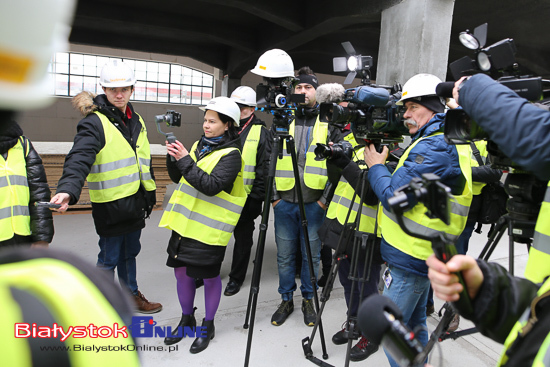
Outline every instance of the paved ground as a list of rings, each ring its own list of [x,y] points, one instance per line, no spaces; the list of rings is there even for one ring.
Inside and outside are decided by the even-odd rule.
[[[277,291],[278,283],[276,261],[276,251],[273,233],[272,218],[269,223],[252,345],[249,366],[314,366],[311,362],[305,359],[301,340],[310,335],[312,328],[304,326],[299,306],[301,302],[299,294],[295,294],[295,311],[281,327],[270,325],[270,317],[281,300]],[[154,350],[163,346],[162,338],[142,338],[138,341],[146,349],[140,354],[144,367],[199,366],[244,366],[248,332],[243,326],[249,295],[250,280],[253,265],[251,260],[248,276],[240,293],[231,297],[222,296],[220,307],[215,319],[216,335],[206,350],[199,354],[193,355],[188,351],[193,339],[185,339],[176,345],[178,350],[169,352]],[[182,313],[176,297],[175,280],[172,270],[165,266],[167,245],[169,234],[168,230],[157,227],[162,211],[154,211],[142,235],[142,251],[138,258],[138,282],[141,290],[150,300],[160,302],[164,305],[163,311],[153,316],[158,326],[176,326]],[[429,362],[435,367],[474,366],[495,366],[502,346],[478,334],[474,334],[454,340],[446,340],[435,347]],[[56,234],[52,246],[63,249],[81,256],[95,264],[98,248],[91,214],[55,215]],[[335,366],[345,366],[346,346],[334,346],[330,340],[333,333],[339,330],[345,318],[345,303],[341,286],[335,288],[323,314],[323,320],[328,358],[325,362]],[[490,259],[508,266],[508,238],[506,234]],[[527,257],[524,244],[515,244],[515,274],[523,274]],[[381,349],[365,361],[350,365],[389,366],[385,355]],[[486,242],[486,233],[474,234],[470,243],[470,254],[477,257]],[[228,280],[232,246],[231,241],[221,272],[224,288]],[[197,319],[202,319],[205,310],[202,287],[196,296]],[[314,356],[321,358],[322,351],[318,332],[313,344]],[[431,332],[437,324],[438,317],[430,317],[428,326]],[[472,325],[463,319],[459,328],[467,328]],[[443,302],[436,300],[436,310]]]

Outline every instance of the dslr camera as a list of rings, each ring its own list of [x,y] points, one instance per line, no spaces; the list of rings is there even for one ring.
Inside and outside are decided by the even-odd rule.
[[[341,142],[329,145],[318,143],[314,151],[315,155],[315,160],[321,161],[320,160],[336,158],[342,156],[347,156],[350,160],[353,155],[353,148],[351,144],[347,141],[341,141]]]

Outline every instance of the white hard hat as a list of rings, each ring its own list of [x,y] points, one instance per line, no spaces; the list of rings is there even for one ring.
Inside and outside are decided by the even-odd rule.
[[[100,78],[99,82],[101,86],[108,88],[112,88],[132,86],[136,83],[136,79],[133,71],[128,65],[121,61],[114,59],[116,60],[111,60],[104,65],[102,69],[100,74]]]
[[[76,2],[75,0],[29,0],[4,2],[0,16],[0,72],[0,109],[15,110],[44,107],[55,101],[50,94],[53,88],[51,79],[48,73],[48,66],[53,55],[57,52],[66,51]]]
[[[280,49],[273,49],[267,51],[260,56],[255,67],[251,72],[264,77],[273,78],[279,78],[294,77],[294,67],[293,62],[289,55],[284,51]]]
[[[443,81],[436,76],[431,74],[418,74],[410,78],[403,86],[401,99],[395,104],[402,105],[406,100],[417,97],[428,96],[436,96],[436,86]],[[445,104],[443,101],[443,105]]]
[[[237,127],[239,126],[240,114],[240,109],[235,101],[227,97],[215,97],[209,101],[207,105],[199,108],[204,111],[208,110],[212,110],[226,115],[232,119]]]
[[[255,90],[250,87],[246,86],[238,86],[232,93],[230,97],[233,100],[237,103],[251,107],[255,107],[257,104],[256,98],[256,94]]]

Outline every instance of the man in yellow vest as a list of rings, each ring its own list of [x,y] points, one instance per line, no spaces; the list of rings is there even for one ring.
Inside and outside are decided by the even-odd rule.
[[[418,74],[409,79],[403,88],[402,97],[398,103],[403,104],[405,108],[404,119],[412,138],[412,142],[402,155],[395,171],[391,175],[385,164],[388,151],[386,146],[380,154],[372,145],[365,149],[364,159],[369,169],[368,178],[371,185],[381,202],[383,211],[380,222],[382,236],[381,249],[382,257],[389,267],[384,274],[385,287],[384,294],[392,299],[403,312],[403,322],[412,330],[422,329],[416,334],[424,346],[428,340],[426,325],[426,306],[429,288],[428,271],[425,261],[432,253],[431,242],[409,236],[401,229],[388,205],[388,200],[398,188],[409,183],[412,178],[420,177],[425,173],[433,173],[441,177],[441,182],[450,187],[456,199],[451,208],[451,223],[448,227],[441,220],[428,218],[425,214],[427,208],[419,202],[403,216],[409,230],[429,236],[443,230],[452,239],[456,240],[465,226],[472,195],[470,158],[471,154],[468,146],[450,146],[444,141],[443,130],[445,100],[435,95],[436,86],[442,81],[432,74]],[[398,364],[386,353],[392,367]]]
[[[297,162],[300,178],[300,187],[302,192],[313,266],[316,279],[320,261],[321,242],[317,233],[323,221],[328,203],[326,198],[328,185],[325,161],[315,161],[315,153],[316,143],[328,144],[329,141],[338,142],[341,138],[341,131],[319,121],[316,89],[319,83],[316,76],[309,67],[302,67],[297,74],[298,81],[294,93],[304,95],[306,101],[297,106],[294,122],[289,126],[289,132],[295,139]],[[296,255],[299,251],[302,256],[300,277],[302,297],[302,309],[305,325],[314,326],[316,315],[313,304],[313,289],[301,223],[299,206],[291,157],[286,151],[286,144],[282,159],[278,159],[277,163],[273,201],[279,282],[278,290],[283,300],[271,319],[272,325],[281,326],[294,309],[293,294],[297,287],[295,280],[296,270]]]
[[[234,230],[235,239],[229,281],[223,294],[229,297],[238,293],[245,279],[249,263],[255,226],[255,220],[262,212],[262,204],[265,198],[265,179],[267,175],[269,157],[272,140],[271,135],[264,122],[255,115],[256,99],[256,92],[250,86],[240,86],[233,91],[230,98],[236,102],[240,109],[239,134],[242,150],[242,157],[245,163],[243,180],[248,197],[238,222]]]
[[[136,258],[141,248],[140,239],[141,231],[145,226],[145,218],[149,216],[156,201],[155,196],[156,188],[151,167],[151,156],[145,123],[129,102],[136,80],[133,72],[129,66],[119,60],[112,60],[103,67],[100,77],[100,83],[105,94],[95,95],[88,92],[82,92],[73,98],[73,104],[85,117],[79,122],[73,146],[65,160],[63,173],[51,202],[63,205],[58,211],[65,212],[69,205],[78,202],[82,188],[87,179],[92,205],[92,214],[99,239],[100,252],[98,256],[97,265],[113,274],[116,267],[120,283],[133,294],[138,312],[153,313],[163,310],[161,304],[148,301],[138,289],[136,271]]]

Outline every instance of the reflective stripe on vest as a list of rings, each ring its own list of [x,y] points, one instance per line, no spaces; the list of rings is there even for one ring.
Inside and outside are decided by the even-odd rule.
[[[340,224],[344,226],[348,212],[351,205],[355,190],[347,181],[343,176],[341,176],[327,211],[326,217],[329,219],[337,219]],[[361,211],[361,217],[358,231],[369,233],[374,233],[378,206],[370,206],[363,204]],[[360,199],[358,195],[356,195],[348,221],[350,223],[355,221],[359,207]],[[364,147],[359,149],[354,156],[354,161],[357,162],[360,168],[366,169],[366,165],[359,163],[361,158],[363,157]]]
[[[242,152],[242,157],[245,163],[243,175],[244,187],[248,195],[251,192],[256,174],[256,164],[257,152],[261,134],[262,125],[252,125],[248,133]]]
[[[446,233],[449,238],[454,241],[459,237],[465,227],[472,198],[472,186],[470,160],[471,152],[471,148],[467,145],[455,145],[459,158],[460,167],[463,175],[466,180],[462,194],[454,197],[450,204],[450,225],[448,226],[438,219],[432,219],[425,215],[427,208],[421,203],[416,204],[412,209],[404,213],[403,220],[409,230],[416,233],[420,233],[429,236],[442,232]],[[382,236],[389,244],[403,252],[413,257],[421,260],[425,260],[433,253],[431,245],[431,242],[410,236],[403,232],[396,219],[395,215],[391,212],[384,208],[381,218],[381,224]],[[396,168],[396,172],[401,167],[416,144],[423,139],[430,138],[443,133],[439,132],[426,137],[420,138],[411,145],[403,154]]]
[[[27,178],[26,159],[26,152],[20,139],[13,147],[8,150],[8,154],[6,159],[0,154],[0,241],[11,239],[14,235],[27,236],[31,235],[29,207],[30,195]]]
[[[141,366],[135,347],[135,343],[129,331],[116,311],[93,282],[74,266],[60,260],[48,258],[39,258],[13,263],[3,264],[0,268],[0,296],[5,302],[4,326],[14,328],[11,336],[15,335],[15,323],[26,323],[17,302],[13,300],[10,290],[14,288],[30,294],[38,299],[55,319],[55,323],[66,332],[72,327],[95,325],[96,333],[100,332],[97,328],[106,327],[102,337],[79,337],[69,336],[63,344],[70,349],[68,356],[72,366]],[[6,366],[32,367],[31,353],[28,339],[24,338],[7,337],[2,340],[2,363]],[[125,330],[127,334],[127,339],[120,332],[117,338],[107,336],[107,327],[113,331],[114,327]],[[49,353],[44,353],[43,358],[47,361]],[[37,322],[37,326],[53,326],[44,324]],[[74,347],[78,345],[80,352]]]
[[[534,236],[532,245],[529,251],[529,255],[524,276],[533,282],[540,283],[548,276],[550,276],[550,181],[549,183],[539,213],[536,224]]]
[[[481,140],[474,142],[480,154],[483,163],[486,164],[487,160],[488,152],[486,147],[487,145],[487,141]],[[475,180],[472,184],[472,189],[473,195],[480,195],[482,190],[486,183],[480,182],[475,182]],[[471,164],[472,168],[475,167],[479,167],[478,162],[472,151],[471,158]]]
[[[531,315],[531,309],[534,306],[531,304],[524,312],[520,318],[513,327],[505,341],[503,350],[498,365],[501,366],[508,362],[508,357],[506,353],[522,331],[523,328],[527,323]],[[534,359],[532,366],[537,367],[550,367],[550,333],[548,333],[541,345],[537,354]],[[537,292],[537,298],[542,296],[546,293],[550,291],[550,278],[544,282]],[[547,298],[550,295],[546,295]]]
[[[147,191],[154,191],[156,187],[150,172],[150,164],[151,160],[149,143],[147,137],[147,132],[142,118],[138,115],[142,127],[136,143],[136,150],[135,152],[122,134],[109,120],[104,114],[94,112],[100,118],[104,130],[105,144],[102,150],[97,154],[96,159],[87,178],[91,201],[97,203],[111,202],[135,194],[141,183]]]
[[[244,206],[247,196],[243,183],[243,163],[240,172],[235,180],[230,194],[223,190],[215,196],[209,196],[202,193],[193,187],[182,177],[179,185],[172,195],[160,221],[159,226],[173,230],[183,237],[191,238],[209,245],[222,246],[227,246]],[[226,148],[214,151],[197,162],[196,152],[197,141],[190,151],[190,155],[196,163],[198,167],[208,174],[210,174],[221,158],[237,148]]]
[[[328,135],[328,123],[320,122],[318,117],[313,129],[312,140],[308,148],[306,155],[306,159],[303,176],[305,185],[311,189],[321,190],[325,188],[327,180],[326,160],[316,161],[314,151],[318,143],[326,144]],[[293,189],[295,185],[295,180],[293,171],[291,155],[287,152],[286,145],[286,140],[283,143],[283,159],[277,159],[275,183],[278,191],[287,191]],[[295,121],[289,126],[289,134],[294,136],[295,128]]]

